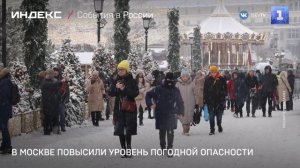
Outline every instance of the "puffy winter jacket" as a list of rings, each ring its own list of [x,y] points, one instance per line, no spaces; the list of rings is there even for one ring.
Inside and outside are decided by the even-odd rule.
[[[179,89],[175,87],[169,87],[162,85],[157,87],[156,87],[150,91],[146,94],[146,102],[147,106],[152,106],[152,99],[154,100],[155,108],[156,129],[176,129],[177,127],[177,120],[176,115],[183,115],[184,110],[184,106],[182,98]]]

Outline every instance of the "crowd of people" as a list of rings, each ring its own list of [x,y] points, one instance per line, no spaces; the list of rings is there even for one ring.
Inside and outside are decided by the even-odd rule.
[[[190,129],[192,125],[199,124],[203,109],[206,105],[209,113],[210,130],[209,135],[214,135],[216,124],[219,133],[223,133],[222,120],[224,110],[227,109],[231,111],[234,117],[239,118],[244,117],[243,107],[246,103],[246,116],[255,118],[257,116],[256,111],[262,109],[262,117],[272,117],[272,111],[277,110],[283,110],[284,102],[286,105],[286,111],[293,110],[293,96],[295,77],[292,70],[278,72],[277,75],[273,74],[271,66],[266,66],[263,73],[258,70],[250,70],[247,72],[236,70],[231,72],[227,71],[220,72],[217,66],[211,66],[207,71],[201,70],[195,73],[191,73],[188,69],[184,68],[180,72],[176,73],[168,72],[166,73],[156,70],[149,74],[144,74],[143,70],[138,70],[134,76],[130,71],[130,65],[127,60],[123,60],[118,64],[116,73],[107,78],[103,77],[102,72],[95,70],[87,80],[85,89],[87,96],[88,111],[94,126],[99,126],[99,121],[105,120],[102,116],[109,120],[111,113],[114,127],[114,135],[119,137],[121,148],[127,150],[132,148],[132,136],[137,134],[137,125],[143,126],[144,112],[148,113],[148,119],[155,119],[155,126],[159,133],[160,146],[162,150],[166,149],[168,150],[173,148],[174,135],[174,130],[177,129],[177,120],[179,120],[182,127],[182,135],[186,136],[190,136]],[[68,79],[62,76],[64,65],[40,72],[42,100],[41,106],[43,117],[43,121],[44,135],[50,135],[51,133],[60,134],[66,130],[65,115],[65,106],[69,99],[70,94],[68,82]],[[12,106],[10,101],[11,95],[10,88],[12,84],[10,77],[9,70],[0,65],[0,124],[3,140],[0,148],[2,153],[11,153],[11,147],[10,137],[8,129],[8,121],[12,116]],[[121,156],[127,158],[133,157],[129,152]],[[268,101],[268,109],[265,107]]]
[[[155,71],[145,77],[142,71],[138,71],[135,80],[130,72],[128,61],[124,60],[118,65],[116,78],[109,89],[109,95],[116,98],[113,114],[113,123],[115,127],[115,135],[119,136],[120,142],[122,149],[131,149],[131,137],[137,134],[137,123],[139,120],[139,125],[143,126],[143,110],[150,111],[149,118],[152,118],[151,111],[154,111],[155,126],[159,131],[160,146],[162,150],[166,149],[168,150],[173,148],[174,134],[174,130],[177,129],[177,119],[181,122],[183,132],[181,133],[186,136],[190,136],[190,127],[198,123],[200,119],[203,108],[207,106],[209,113],[210,130],[209,135],[215,135],[215,125],[217,125],[219,134],[223,132],[222,122],[222,118],[225,109],[230,109],[234,117],[239,118],[243,118],[243,108],[246,102],[246,111],[247,117],[256,117],[256,111],[261,108],[263,117],[272,116],[272,112],[276,109],[283,110],[283,103],[286,103],[286,110],[288,111],[293,109],[292,97],[294,88],[295,77],[292,70],[278,72],[277,75],[273,74],[270,66],[265,67],[263,74],[259,71],[250,70],[247,72],[235,70],[230,75],[230,71],[224,71],[222,75],[217,66],[211,66],[208,72],[200,70],[194,76],[185,68],[179,73],[168,72],[165,74],[159,71]],[[126,154],[121,157],[131,157],[131,154]],[[268,112],[266,107],[268,101]],[[200,111],[200,115],[196,114]]]
[[[293,110],[293,102],[292,98],[294,90],[295,77],[292,70],[278,72],[277,75],[273,74],[270,66],[266,66],[264,74],[262,74],[258,69],[257,71],[251,70],[246,74],[242,72],[233,72],[231,75],[227,73],[223,74],[227,81],[228,94],[226,107],[231,110],[236,118],[240,117],[241,118],[243,117],[243,113],[242,108],[246,102],[246,111],[247,117],[250,117],[250,112],[252,117],[256,117],[255,113],[257,109],[261,109],[264,118],[268,113],[268,117],[272,117],[272,111],[277,110],[283,111],[283,104],[286,103],[286,111]],[[268,110],[267,112],[266,105],[268,101]]]

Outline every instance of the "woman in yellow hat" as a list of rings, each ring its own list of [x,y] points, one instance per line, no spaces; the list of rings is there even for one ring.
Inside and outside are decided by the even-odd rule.
[[[137,109],[135,101],[135,97],[137,97],[139,93],[139,89],[133,77],[130,72],[130,66],[128,60],[123,60],[118,64],[117,68],[118,74],[116,79],[113,83],[111,87],[109,92],[110,96],[116,97],[115,101],[115,105],[113,114],[114,134],[115,136],[119,136],[122,151],[127,151],[126,153],[122,152],[122,158],[132,157],[131,150],[131,139],[132,135],[137,135]]]

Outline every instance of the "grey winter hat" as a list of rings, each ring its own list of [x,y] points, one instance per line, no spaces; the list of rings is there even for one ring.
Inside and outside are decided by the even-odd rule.
[[[188,69],[184,68],[185,69],[182,69],[180,77],[181,75],[181,77],[185,75],[191,76],[190,75],[190,73]]]
[[[145,79],[147,79],[145,80],[149,82],[154,81],[154,79],[152,75],[150,74],[148,74]]]

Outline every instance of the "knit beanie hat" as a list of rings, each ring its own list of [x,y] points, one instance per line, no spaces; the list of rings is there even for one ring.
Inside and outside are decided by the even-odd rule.
[[[217,73],[219,71],[217,66],[210,66],[210,72],[215,73]]]
[[[128,73],[130,69],[130,66],[128,60],[124,60],[122,61],[118,64],[117,69],[122,69],[127,71]]]
[[[190,76],[189,70],[185,68],[183,69],[182,69],[180,77],[181,76],[182,77],[186,75]]]

